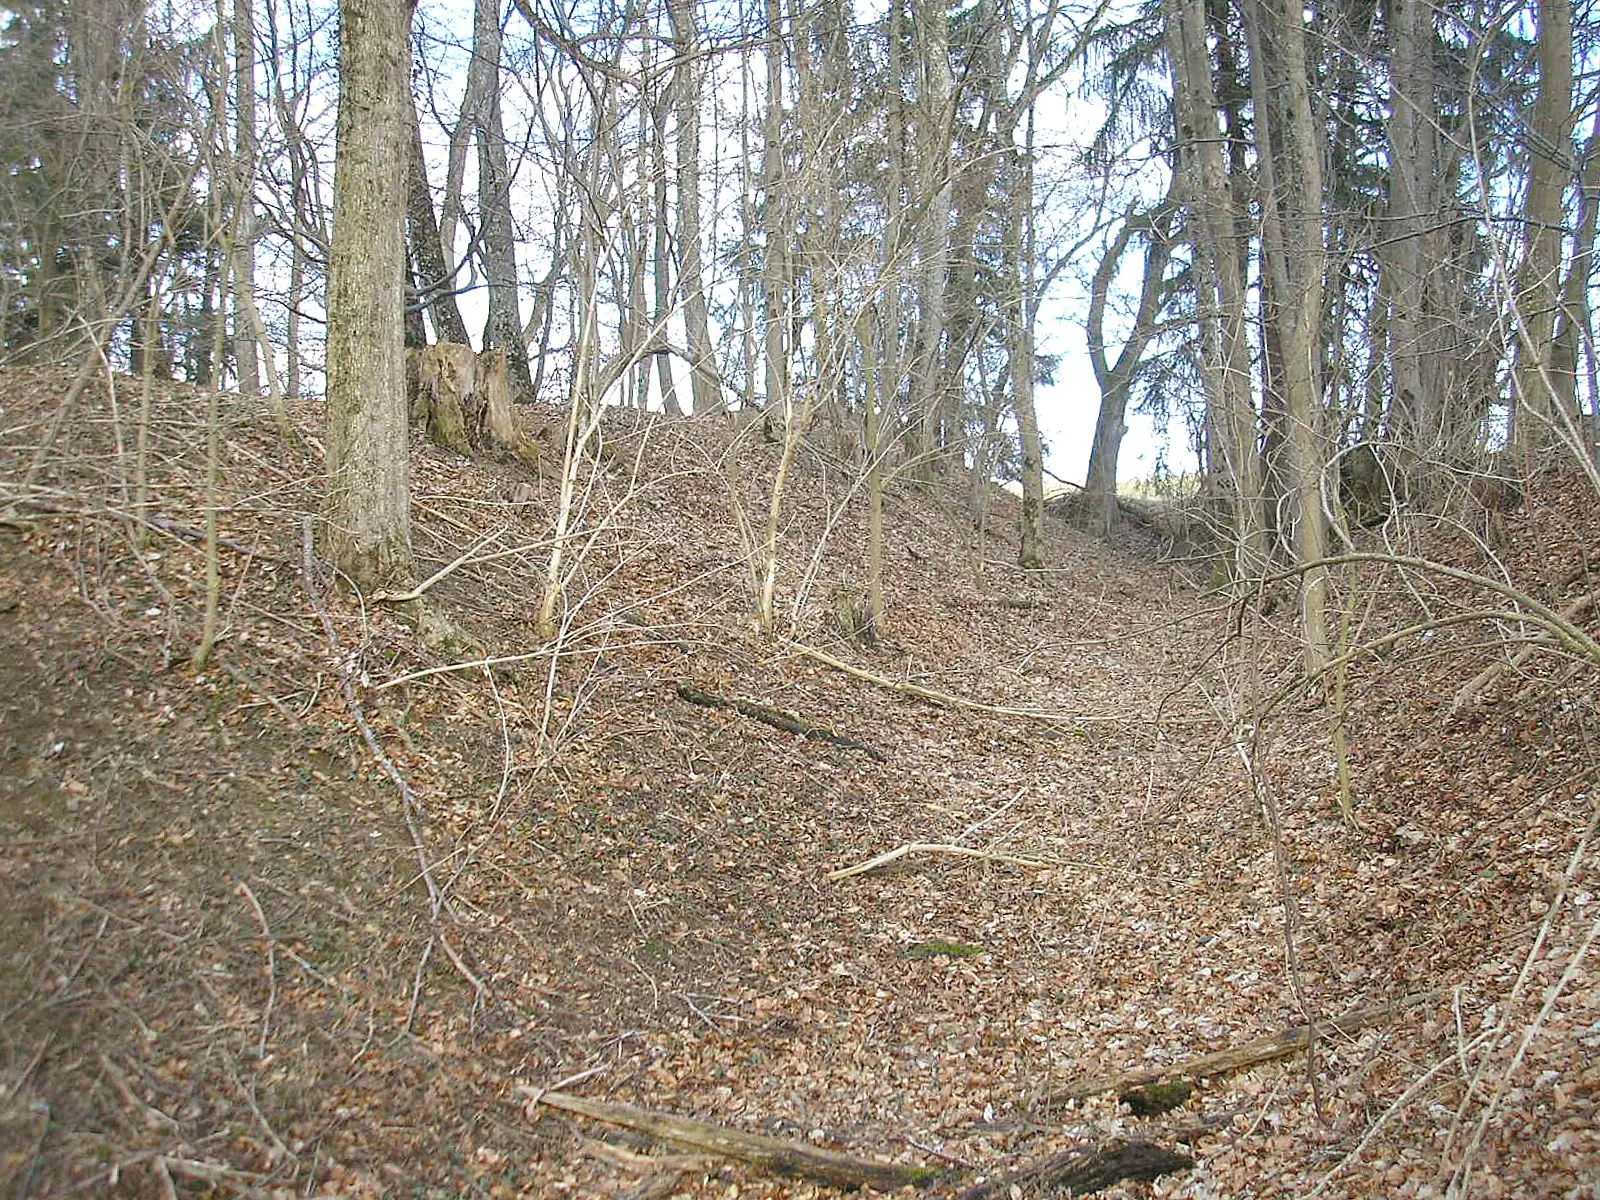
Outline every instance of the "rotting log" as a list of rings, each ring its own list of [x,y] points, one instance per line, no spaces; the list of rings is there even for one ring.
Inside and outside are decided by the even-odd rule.
[[[750,701],[707,692],[686,682],[679,682],[676,687],[677,695],[687,702],[706,707],[726,708],[775,728],[812,740],[820,741],[861,752],[876,762],[887,762],[886,754],[874,746],[837,733],[805,718]]]
[[[1103,1146],[1083,1148],[1062,1153],[1029,1165],[1014,1172],[973,1185],[958,1194],[958,1200],[980,1200],[1016,1196],[1084,1196],[1129,1180],[1149,1182],[1162,1175],[1192,1167],[1193,1160],[1184,1155],[1144,1141],[1113,1141]]]
[[[569,1093],[522,1088],[535,1103],[637,1131],[665,1142],[748,1163],[775,1173],[844,1188],[870,1187],[887,1192],[909,1185],[925,1187],[946,1176],[946,1169],[885,1162],[825,1150],[799,1141],[749,1133],[693,1119],[577,1096]]]
[[[715,1124],[549,1090],[520,1086],[516,1090],[529,1099],[529,1112],[541,1105],[633,1130],[663,1142],[738,1161],[775,1173],[847,1189],[866,1187],[885,1192],[912,1186],[921,1189],[958,1187],[967,1173],[953,1168],[893,1163],[825,1150],[800,1141],[748,1133]],[[957,1194],[960,1200],[979,1200],[1016,1195],[1086,1195],[1127,1180],[1147,1181],[1193,1165],[1190,1158],[1148,1142],[1116,1140],[1099,1147],[1085,1147],[1038,1161],[1009,1174],[977,1182]]]
[[[1353,1010],[1329,1021],[1295,1027],[1275,1036],[1201,1056],[1168,1067],[1143,1069],[1117,1075],[1105,1075],[1085,1078],[1048,1094],[1045,1103],[1052,1106],[1112,1092],[1124,1100],[1148,1095],[1152,1085],[1195,1081],[1214,1077],[1284,1058],[1306,1049],[1314,1039],[1334,1035],[1348,1036],[1376,1025],[1432,997],[1436,993],[1425,991],[1372,1007]]]

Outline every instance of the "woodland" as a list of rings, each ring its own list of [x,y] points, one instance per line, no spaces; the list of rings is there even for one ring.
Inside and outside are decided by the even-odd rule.
[[[1600,379],[1592,307],[1600,201],[1600,21],[1572,0],[1290,5],[1280,0],[626,3],[45,0],[0,9],[0,1151],[4,1197],[963,1197],[1600,1197],[1600,685]],[[1099,391],[1085,479],[1054,478],[1039,405],[1073,371]],[[1164,470],[1130,482],[1118,460],[1135,419],[1172,431]]]

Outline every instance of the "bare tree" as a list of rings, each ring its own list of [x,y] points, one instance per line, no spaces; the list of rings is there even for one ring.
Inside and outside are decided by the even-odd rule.
[[[1079,526],[1094,535],[1105,536],[1115,524],[1117,466],[1128,406],[1147,349],[1156,336],[1166,284],[1165,275],[1170,256],[1174,206],[1165,201],[1150,212],[1130,211],[1117,228],[1092,277],[1086,327],[1089,356],[1101,397],[1085,486],[1076,515]],[[1146,243],[1137,303],[1131,327],[1114,362],[1107,357],[1105,313],[1112,286],[1125,255],[1136,236]]]

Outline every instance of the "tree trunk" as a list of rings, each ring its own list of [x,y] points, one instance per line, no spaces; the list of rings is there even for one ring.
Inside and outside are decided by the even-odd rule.
[[[1258,168],[1263,196],[1263,241],[1272,294],[1279,300],[1277,324],[1283,352],[1283,386],[1288,497],[1295,524],[1294,550],[1301,564],[1318,563],[1327,556],[1327,525],[1321,500],[1321,475],[1325,463],[1322,406],[1317,368],[1320,354],[1324,264],[1322,212],[1321,144],[1310,105],[1302,10],[1294,0],[1253,0],[1246,14],[1246,30],[1250,37]],[[1328,658],[1326,567],[1310,566],[1302,576],[1301,605],[1308,671],[1318,672]],[[1282,88],[1283,101],[1274,105],[1269,91],[1276,84]]]
[[[1155,323],[1160,309],[1170,248],[1172,205],[1165,201],[1155,214],[1129,214],[1102,258],[1092,280],[1086,333],[1091,363],[1102,396],[1090,457],[1086,482],[1076,515],[1079,527],[1096,536],[1108,536],[1116,522],[1116,483],[1120,444],[1126,428],[1126,408],[1145,350],[1155,335]],[[1131,330],[1114,364],[1108,361],[1105,342],[1104,317],[1109,292],[1130,241],[1137,233],[1147,239],[1140,295]]]
[[[766,0],[767,27],[764,47],[767,83],[763,157],[761,171],[763,254],[765,405],[769,427],[777,409],[782,409],[788,401],[787,298],[788,207],[784,194],[783,130],[783,71],[784,43],[780,0]]]
[[[419,116],[414,96],[408,89],[410,137],[406,215],[407,235],[416,269],[416,285],[420,299],[431,317],[436,341],[467,345],[470,339],[455,297],[454,279],[441,238],[428,178]]]
[[[1525,470],[1537,465],[1547,450],[1571,436],[1573,414],[1557,406],[1552,372],[1563,241],[1563,197],[1572,173],[1569,160],[1573,123],[1572,8],[1569,0],[1537,0],[1539,83],[1529,133],[1529,180],[1525,207],[1526,231],[1525,248],[1516,283],[1515,403],[1512,426],[1513,442]]]
[[[1231,514],[1234,580],[1245,582],[1261,577],[1267,562],[1261,492],[1262,479],[1257,414],[1250,396],[1250,353],[1245,331],[1245,301],[1237,235],[1237,217],[1223,158],[1211,72],[1203,0],[1164,0],[1167,39],[1171,50],[1179,145],[1195,218],[1189,222],[1201,283],[1201,310],[1205,327],[1203,334],[1210,438],[1214,454],[1208,470],[1220,481]]]
[[[952,194],[950,171],[952,73],[950,62],[948,8],[945,0],[912,0],[912,20],[918,53],[917,156],[920,168],[914,205],[923,209],[917,236],[918,255],[916,345],[912,381],[917,401],[922,407],[923,449],[942,449],[953,435],[953,418],[944,393],[943,350],[947,313],[947,262]]]
[[[1592,281],[1597,230],[1600,225],[1600,112],[1597,112],[1576,173],[1579,185],[1573,252],[1562,287],[1562,305],[1555,336],[1551,372],[1557,407],[1576,414],[1578,410],[1577,371],[1579,345],[1592,341],[1589,289]],[[1600,397],[1591,396],[1592,402],[1600,406]]]
[[[1438,362],[1432,351],[1439,319],[1428,275],[1438,266],[1430,261],[1437,240],[1431,230],[1440,202],[1438,122],[1435,100],[1433,6],[1424,0],[1389,0],[1387,18],[1392,41],[1388,129],[1390,172],[1388,206],[1390,236],[1383,248],[1384,270],[1390,309],[1387,320],[1390,367],[1392,374],[1390,435],[1411,448],[1423,461],[1438,459],[1444,451],[1444,418]]]
[[[671,230],[666,147],[666,103],[658,101],[652,108],[650,144],[654,203],[651,210],[653,219],[652,274],[654,287],[653,340],[657,347],[654,355],[657,371],[657,379],[664,412],[669,416],[678,417],[683,415],[675,384],[671,358],[666,348],[668,324],[671,316],[672,258],[670,247]]]
[[[409,520],[409,462],[403,349],[405,168],[408,150],[405,108],[409,84],[409,7],[384,0],[342,0],[340,7],[340,88],[336,140],[334,220],[329,260],[327,362],[328,387],[327,448],[329,545],[334,561],[359,588],[368,589],[404,582],[412,572]]]
[[[235,57],[235,159],[233,169],[236,207],[232,267],[234,295],[234,345],[239,394],[254,397],[261,391],[261,357],[266,357],[265,369],[274,370],[270,349],[264,342],[258,344],[253,311],[255,303],[254,258],[255,249],[254,206],[256,154],[255,51],[252,0],[233,0],[233,37]]]
[[[673,83],[677,129],[677,235],[679,260],[679,292],[682,302],[690,362],[693,412],[699,413],[717,411],[723,404],[720,381],[712,343],[703,275],[700,220],[700,71],[697,65],[699,42],[695,5],[689,0],[669,0],[668,7],[676,54]]]
[[[515,395],[522,401],[532,400],[532,385],[518,304],[518,285],[511,203],[511,186],[499,84],[502,56],[501,18],[498,0],[476,0],[474,12],[474,56],[482,65],[489,78],[478,109],[475,132],[478,155],[478,182],[480,213],[480,252],[488,289],[489,310],[483,338],[484,348],[505,349]]]
[[[1007,249],[1008,285],[1016,288],[1008,335],[1009,371],[1012,379],[1014,412],[1018,423],[1021,455],[1021,501],[1018,563],[1026,570],[1042,566],[1041,553],[1043,507],[1042,447],[1033,394],[1035,319],[1032,161],[1034,137],[1033,112],[1029,107],[1024,145],[1013,150],[1011,187],[1012,193]]]

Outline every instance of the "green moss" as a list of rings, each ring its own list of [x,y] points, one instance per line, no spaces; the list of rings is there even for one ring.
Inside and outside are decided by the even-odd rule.
[[[1193,1085],[1183,1080],[1173,1080],[1154,1083],[1141,1087],[1131,1089],[1120,1094],[1119,1099],[1128,1106],[1132,1114],[1137,1117],[1147,1117],[1161,1114],[1176,1108],[1185,1103],[1193,1093]]]

